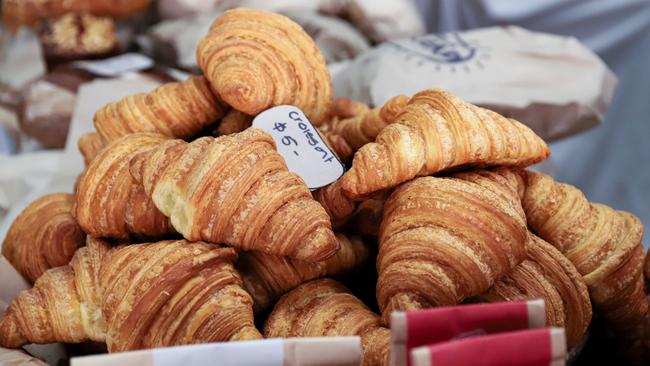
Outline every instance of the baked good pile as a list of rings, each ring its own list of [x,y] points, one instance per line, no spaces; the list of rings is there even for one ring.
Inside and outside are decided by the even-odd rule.
[[[578,189],[526,168],[549,157],[547,144],[522,123],[469,103],[446,91],[431,88],[409,96],[400,95],[375,108],[344,98],[332,99],[332,81],[318,48],[300,27],[284,16],[250,9],[234,9],[218,17],[195,51],[203,74],[181,82],[168,83],[151,92],[129,96],[98,110],[94,117],[95,132],[83,136],[78,144],[88,166],[78,180],[73,194],[50,194],[35,201],[15,220],[3,244],[2,253],[34,287],[19,294],[0,319],[0,346],[17,347],[31,343],[105,341],[110,352],[196,343],[277,337],[360,335],[366,365],[388,365],[390,350],[390,312],[408,310],[471,302],[492,302],[544,298],[547,324],[565,328],[569,348],[580,344],[594,315],[599,317],[616,336],[628,359],[640,360],[646,346],[648,300],[644,292],[642,225],[637,217],[588,200]],[[333,184],[311,191],[299,176],[289,171],[270,134],[250,126],[255,114],[285,103],[301,108],[349,170]],[[366,288],[376,288],[377,313],[332,276],[345,282],[346,274],[369,270],[377,270],[377,281],[364,284]]]

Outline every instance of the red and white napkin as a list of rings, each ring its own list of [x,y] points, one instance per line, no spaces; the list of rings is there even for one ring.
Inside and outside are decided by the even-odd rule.
[[[409,352],[418,347],[432,345],[457,339],[534,328],[545,327],[545,313],[543,300],[464,305],[445,307],[405,312],[393,312],[391,316],[392,347],[391,354],[391,366],[401,366],[410,365]]]
[[[473,366],[477,365],[490,366],[560,366],[565,365],[566,349],[566,341],[564,329],[551,327],[502,333],[483,336],[466,338],[412,349],[410,353],[411,366]]]

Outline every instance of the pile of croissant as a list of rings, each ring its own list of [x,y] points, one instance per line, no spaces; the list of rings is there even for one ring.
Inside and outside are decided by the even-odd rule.
[[[424,90],[412,96],[396,96],[375,109],[348,99],[332,99],[332,83],[321,53],[303,30],[284,16],[248,9],[235,9],[218,18],[197,47],[197,60],[204,74],[182,82],[166,84],[149,93],[132,95],[99,109],[93,118],[96,131],[80,138],[79,147],[87,164],[72,193],[50,194],[35,201],[13,222],[1,252],[34,287],[17,295],[0,320],[0,346],[17,348],[29,343],[105,341],[109,352],[206,342],[279,337],[334,336],[358,335],[361,339],[364,365],[387,365],[390,353],[390,312],[466,303],[544,298],[548,325],[565,327],[569,348],[581,344],[594,315],[616,341],[611,346],[630,360],[641,364],[648,345],[648,300],[644,292],[642,225],[638,217],[590,201],[576,188],[525,168],[546,159],[549,147],[524,124],[465,102],[451,93],[437,89]],[[289,171],[270,134],[249,126],[257,113],[283,103],[300,107],[349,169],[339,180],[312,192],[299,176]],[[377,305],[361,300],[342,284],[355,272],[358,279],[376,268],[378,278],[363,286],[375,289]]]

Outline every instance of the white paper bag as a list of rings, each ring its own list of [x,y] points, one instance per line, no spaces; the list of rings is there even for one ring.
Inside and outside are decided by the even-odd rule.
[[[361,360],[361,352],[360,337],[324,337],[275,339],[190,345],[146,350],[71,358],[71,366],[111,366],[115,365],[126,366],[199,366],[212,364],[222,366],[358,366]]]
[[[375,105],[380,105],[393,96],[400,94],[411,95],[426,88],[442,88],[452,92],[469,102],[487,107],[527,124],[547,141],[571,135],[595,126],[601,121],[611,100],[616,83],[616,77],[598,57],[575,39],[533,32],[517,27],[492,27],[470,31],[428,35],[384,43],[358,58],[334,76],[335,96],[345,96]]]

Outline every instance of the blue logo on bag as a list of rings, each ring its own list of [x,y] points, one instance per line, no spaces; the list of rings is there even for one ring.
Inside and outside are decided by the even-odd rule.
[[[485,51],[485,47],[481,47],[477,44],[464,39],[459,33],[454,32],[442,34],[433,34],[415,38],[387,43],[405,54],[405,60],[418,59],[417,66],[421,66],[425,63],[433,63],[439,66],[435,69],[439,70],[441,65],[450,65],[452,71],[456,70],[456,65],[463,65],[464,71],[470,71],[469,66],[474,66],[478,68],[483,68],[482,60],[486,60],[490,57]]]

